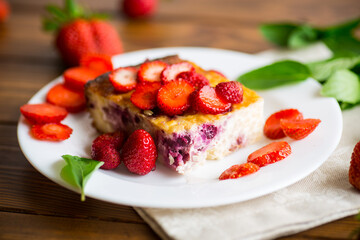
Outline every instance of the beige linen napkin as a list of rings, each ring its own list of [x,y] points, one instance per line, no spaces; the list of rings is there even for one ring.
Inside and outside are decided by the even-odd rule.
[[[339,145],[329,158],[321,167],[304,179],[286,188],[259,198],[239,203],[217,207],[194,209],[168,209],[134,208],[162,239],[243,239],[247,240],[264,239],[270,239],[299,232],[349,215],[356,214],[360,206],[360,193],[351,186],[348,181],[348,169],[353,148],[360,139],[360,106],[343,112],[343,133]],[[329,52],[323,45],[319,44],[297,52],[271,51],[265,52],[257,55],[271,59],[286,58],[292,58],[305,61],[317,60],[329,56]]]

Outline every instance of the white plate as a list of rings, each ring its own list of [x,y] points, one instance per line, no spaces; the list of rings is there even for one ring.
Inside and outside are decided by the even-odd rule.
[[[311,78],[300,84],[258,92],[265,100],[265,118],[275,111],[287,108],[298,108],[306,118],[318,118],[323,121],[314,132],[303,140],[295,141],[286,138],[293,150],[292,154],[284,160],[262,168],[257,173],[235,180],[218,181],[218,176],[226,169],[234,164],[246,162],[247,156],[253,151],[270,142],[264,138],[258,143],[240,150],[223,159],[216,161],[209,161],[203,166],[187,176],[179,175],[159,164],[156,170],[145,176],[138,176],[130,174],[122,164],[118,169],[109,171],[103,170],[96,171],[88,182],[85,190],[86,196],[114,203],[134,206],[164,208],[189,208],[215,206],[239,202],[255,198],[275,191],[295,183],[315,170],[328,158],[339,142],[342,130],[342,115],[337,103],[334,99],[319,96],[320,85]],[[39,141],[32,138],[29,134],[29,126],[21,116],[18,126],[18,138],[22,151],[31,164],[41,173],[55,182],[67,188],[78,192],[78,189],[71,186],[62,179],[59,174],[65,163],[60,156],[64,154],[68,154],[89,157],[91,142],[98,135],[91,125],[91,120],[87,112],[76,114],[71,114],[62,122],[75,129],[69,140],[58,143]],[[113,58],[115,66],[122,66],[136,64],[148,58],[160,57],[172,54],[179,54],[181,58],[187,59],[195,62],[205,69],[218,69],[231,79],[235,79],[239,74],[265,64],[263,60],[250,55],[237,52],[217,49],[180,47],[182,48],[168,48],[145,50],[123,54]],[[61,81],[61,76],[40,90],[29,102],[34,103],[40,103],[45,101],[45,96],[50,87]]]

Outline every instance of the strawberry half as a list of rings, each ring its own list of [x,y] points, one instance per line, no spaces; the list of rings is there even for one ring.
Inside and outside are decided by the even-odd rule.
[[[257,150],[249,155],[247,161],[255,164],[259,166],[260,167],[268,165],[281,160],[285,158],[291,154],[291,148],[289,144],[287,142],[283,141],[278,141],[280,142],[273,142]]]
[[[155,163],[157,158],[157,150],[153,139],[149,133],[144,130],[140,129],[133,132],[129,137],[123,146],[121,154],[121,158],[126,166],[130,172],[141,175],[144,175],[150,172],[155,167]]]
[[[184,112],[190,107],[189,96],[195,89],[191,84],[184,80],[178,79],[170,82],[161,87],[158,92],[157,99],[157,105],[166,115],[171,116],[182,114]]]
[[[46,103],[41,103],[43,104],[26,104],[20,107],[20,110],[23,116],[29,121],[33,124],[55,123],[58,123],[66,117],[68,113],[66,109],[65,108]]]
[[[288,120],[295,119],[303,119],[303,114],[296,109],[286,109],[277,112],[271,115],[266,121],[264,127],[264,132],[265,136],[271,139],[279,139],[285,137],[285,134],[282,129],[280,124],[280,120],[283,119],[290,119]]]
[[[281,127],[285,134],[287,136],[293,139],[298,140],[302,139],[306,137],[311,133],[314,131],[321,121],[322,120],[316,119],[302,119],[298,120],[290,119],[281,119],[280,122]]]
[[[360,190],[360,142],[358,142],[355,146],[352,154],[351,159],[349,171],[349,180],[350,184],[354,186],[356,189]]]
[[[74,91],[68,88],[63,84],[57,84],[48,91],[46,98],[47,102],[64,108],[68,111],[73,113],[81,111],[85,108],[86,102],[85,98],[84,93],[76,91]]]
[[[85,67],[74,67],[66,70],[63,75],[64,79],[64,82],[65,86],[76,91],[84,91],[84,85],[89,81],[94,79],[103,73],[100,72],[100,71],[92,69]]]
[[[157,104],[157,96],[158,92],[161,87],[161,83],[159,82],[144,82],[142,83],[138,83],[136,87],[134,92],[132,94],[130,99],[133,104],[137,107],[143,110],[149,110],[155,108]]]
[[[123,93],[132,90],[136,87],[137,81],[136,82],[137,69],[134,67],[121,67],[117,69],[116,69],[109,74],[109,79],[112,84],[116,90]]]
[[[223,100],[218,97],[214,88],[210,86],[206,85],[196,92],[191,98],[194,109],[200,112],[207,114],[218,114],[223,113],[229,111],[231,107],[231,103],[224,102]]]
[[[152,61],[150,62],[146,62],[141,65],[139,69],[137,77],[140,82],[156,82],[161,81],[160,76],[162,72],[167,66],[167,64],[161,61]]]
[[[241,103],[243,99],[243,89],[242,85],[238,82],[234,81],[231,81],[227,82],[222,82],[216,85],[215,89],[218,96],[220,98],[224,101],[230,103]]]
[[[231,167],[226,170],[220,175],[219,180],[234,179],[242,177],[253,173],[258,171],[261,168],[257,165],[249,162],[250,163],[245,163],[231,166]]]
[[[165,84],[169,82],[175,80],[178,75],[179,74],[183,72],[195,71],[195,68],[190,63],[186,62],[180,62],[182,63],[173,64],[166,67],[162,72],[160,77],[163,84]]]
[[[177,75],[176,79],[182,79],[187,81],[191,84],[197,89],[199,89],[206,85],[209,85],[210,83],[208,79],[204,76],[201,74],[197,73],[194,71],[189,71],[187,72],[183,72]]]
[[[30,131],[33,137],[39,140],[58,141],[62,141],[69,138],[73,130],[69,127],[66,125],[58,123],[47,123],[45,124],[36,124],[32,126]]]
[[[97,71],[101,73],[102,74],[113,70],[113,66],[110,55],[90,53],[91,54],[87,54],[81,57],[80,62],[80,66],[92,69]]]

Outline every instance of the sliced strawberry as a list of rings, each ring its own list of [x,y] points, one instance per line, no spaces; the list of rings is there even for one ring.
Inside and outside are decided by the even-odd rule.
[[[74,67],[66,70],[63,75],[65,84],[65,86],[76,91],[84,91],[84,86],[87,82],[92,80],[101,75],[101,72],[97,70],[92,69],[85,67]]]
[[[136,87],[137,81],[136,82],[137,69],[134,67],[120,67],[109,74],[109,79],[112,84],[116,90],[123,93],[132,90]]]
[[[281,127],[285,134],[287,136],[293,139],[298,140],[302,139],[306,137],[315,130],[315,129],[319,124],[322,121],[318,119],[302,119],[298,120],[290,119],[281,119],[280,122]]]
[[[249,155],[247,161],[258,165],[260,167],[268,165],[281,160],[285,158],[291,154],[291,148],[289,144],[287,142],[283,141],[278,141],[280,142],[273,142],[257,150]]]
[[[68,88],[63,84],[57,84],[48,91],[46,98],[47,102],[64,108],[68,111],[73,113],[78,112],[84,109],[85,107],[86,102],[84,94],[85,93],[74,91]]]
[[[179,79],[170,82],[161,87],[159,91],[157,97],[157,105],[166,115],[171,116],[178,115],[183,113],[190,107],[189,96],[195,89],[191,84],[186,81]]]
[[[243,99],[243,90],[242,85],[238,82],[234,81],[230,81],[228,82],[222,82],[218,84],[217,84],[215,89],[218,96],[220,98],[224,101],[230,103],[241,103]]]
[[[41,140],[56,141],[61,141],[69,138],[73,130],[69,127],[66,125],[58,123],[47,123],[45,124],[37,124],[33,125],[30,131],[34,138]]]
[[[154,82],[161,81],[160,76],[162,72],[167,66],[167,64],[161,61],[152,61],[150,62],[146,62],[141,65],[139,69],[137,77],[140,82]]]
[[[351,160],[349,170],[349,180],[350,184],[356,188],[356,189],[360,190],[360,142],[358,142],[355,146],[352,153],[351,158]]]
[[[133,104],[137,107],[143,110],[149,110],[155,108],[157,104],[157,96],[158,92],[161,87],[161,83],[159,82],[144,82],[142,83],[138,83],[136,87],[134,92],[132,94],[130,99]]]
[[[271,115],[266,121],[264,127],[264,131],[263,129],[265,136],[266,136],[271,139],[279,139],[285,137],[285,135],[280,125],[280,120],[283,119],[303,119],[303,116],[301,112],[300,112],[296,109],[286,109],[277,112]]]
[[[179,74],[183,72],[194,71],[195,71],[194,66],[187,62],[180,62],[182,63],[173,64],[166,67],[162,72],[160,77],[163,84],[165,84],[175,79],[178,75]]]
[[[253,163],[242,163],[244,164],[239,164],[231,166],[231,167],[226,170],[220,175],[219,180],[234,179],[242,177],[253,173],[258,171],[260,168],[259,166]]]
[[[29,121],[33,124],[55,123],[58,123],[66,117],[68,113],[66,109],[65,108],[46,103],[41,103],[43,104],[26,104],[20,107],[20,110],[23,116]]]
[[[82,56],[80,60],[80,66],[81,66],[95,70],[101,73],[105,73],[113,70],[113,66],[110,55],[93,53],[91,54],[87,54]]]
[[[207,114],[218,114],[223,113],[229,111],[231,107],[231,103],[224,102],[223,100],[218,97],[214,88],[210,86],[206,85],[194,94],[191,98],[193,100],[192,102],[194,109],[200,112]]]
[[[185,80],[192,84],[196,89],[199,89],[206,85],[208,85],[210,84],[208,79],[204,76],[201,74],[197,73],[194,71],[190,71],[186,72],[183,72],[178,74],[176,78]]]

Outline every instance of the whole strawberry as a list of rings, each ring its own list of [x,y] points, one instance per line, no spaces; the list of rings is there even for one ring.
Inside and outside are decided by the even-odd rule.
[[[157,150],[153,139],[149,133],[144,130],[140,129],[133,132],[129,137],[125,143],[122,149],[121,158],[123,162],[130,172],[141,175],[144,175],[150,172],[155,167],[155,163],[157,158]]]
[[[122,10],[128,17],[133,18],[141,18],[148,17],[154,14],[155,11],[157,7],[158,1],[159,0],[123,0],[122,5]]]
[[[58,7],[53,5],[48,6],[47,9],[50,14],[50,17],[44,19],[44,29],[50,31],[55,31],[56,33],[55,45],[64,61],[69,65],[79,65],[82,56],[95,53],[100,54],[113,55],[122,53],[123,49],[121,40],[115,28],[106,21],[99,18],[99,16],[94,14],[92,15],[86,14],[81,7],[74,2],[74,0],[66,0],[64,10]]]
[[[358,142],[355,146],[351,157],[351,161],[349,171],[349,181],[356,189],[360,190],[360,142]]]

